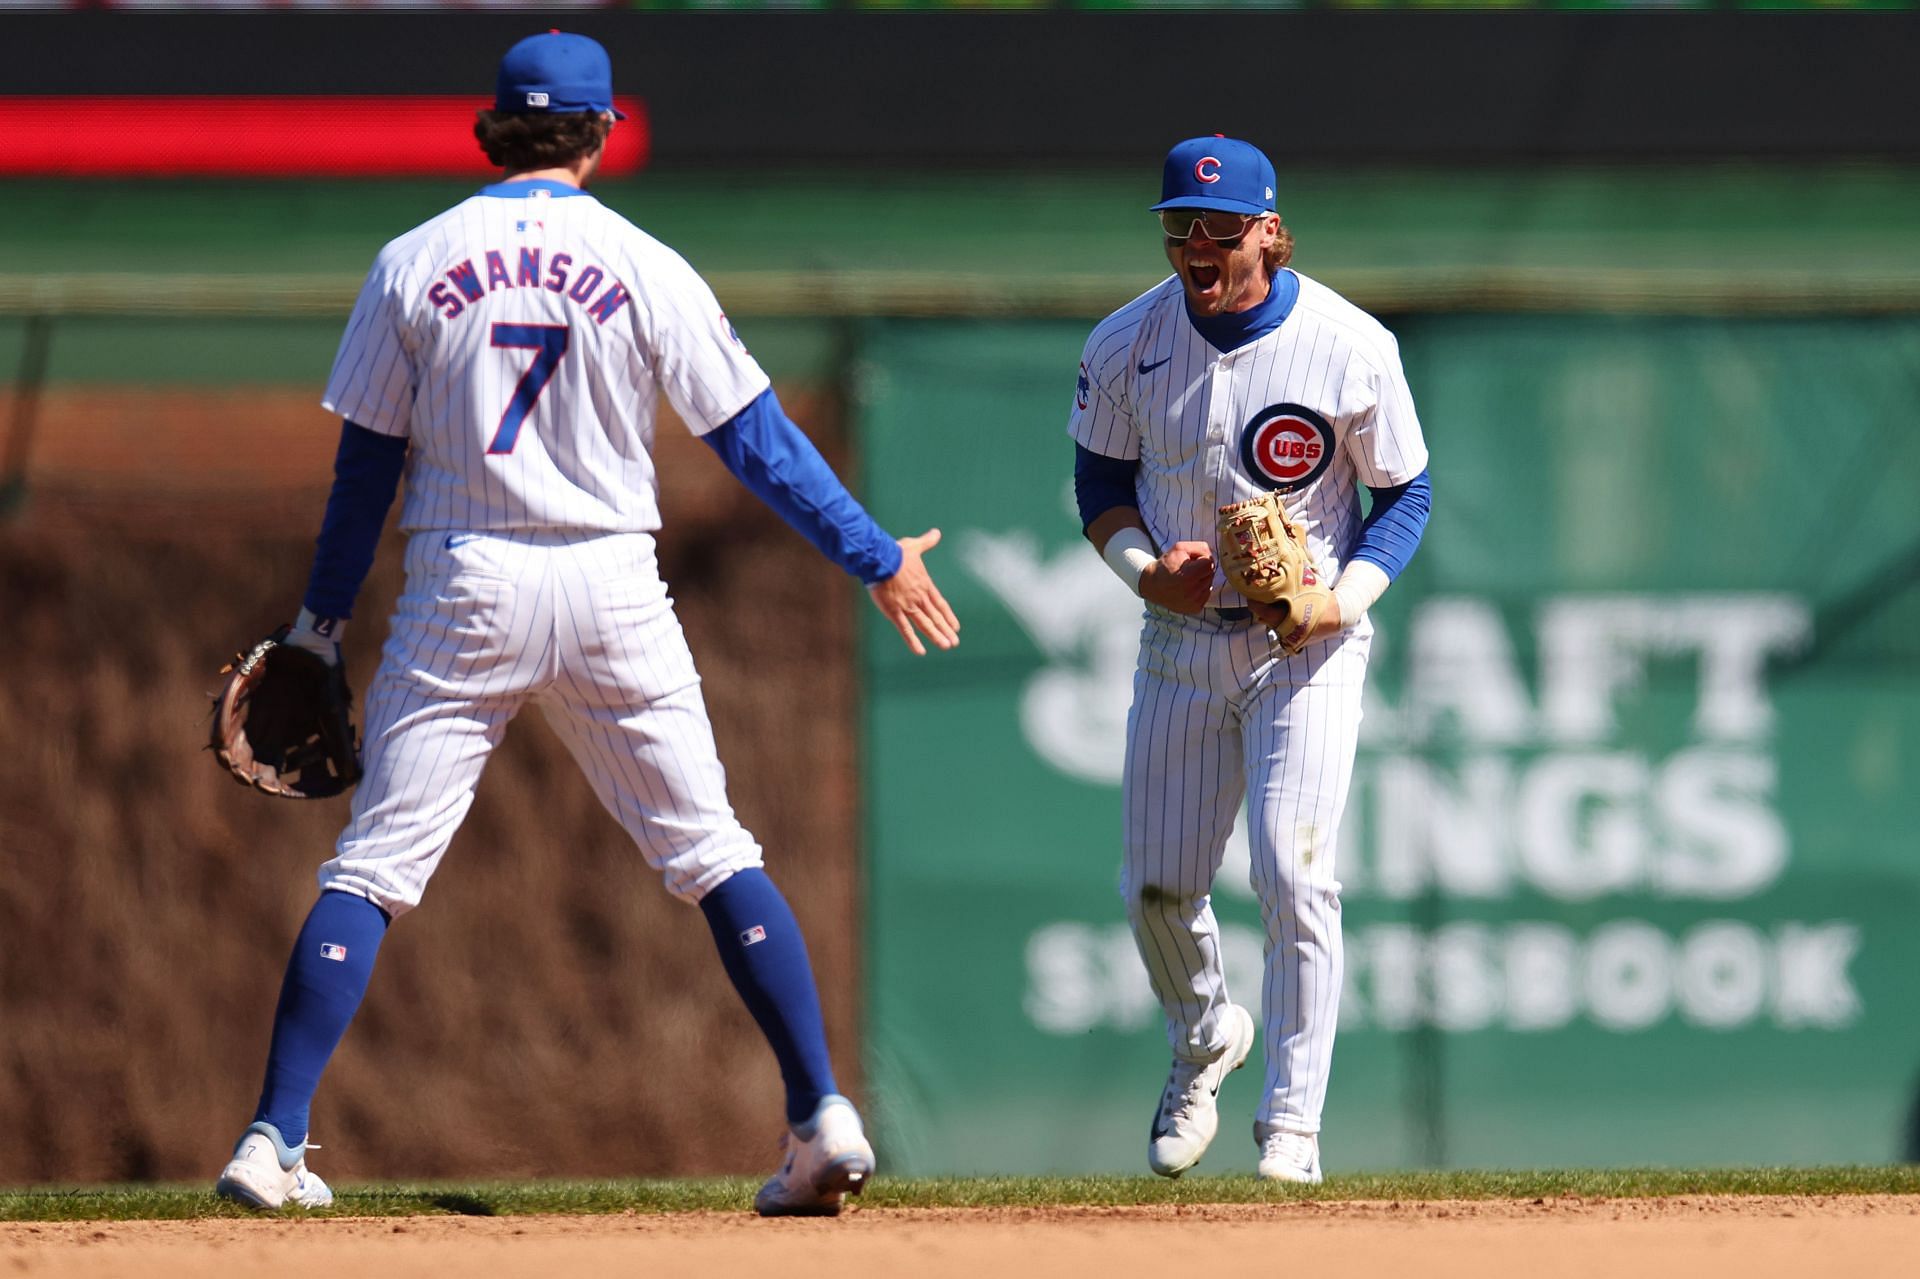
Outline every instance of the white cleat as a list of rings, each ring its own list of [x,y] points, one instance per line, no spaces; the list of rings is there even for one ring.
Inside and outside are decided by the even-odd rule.
[[[1225,1050],[1209,1064],[1176,1060],[1154,1116],[1147,1161],[1154,1172],[1167,1177],[1177,1177],[1197,1163],[1211,1143],[1218,1129],[1217,1095],[1225,1076],[1244,1065],[1255,1039],[1255,1025],[1247,1009],[1230,1003],[1222,1016],[1229,1036]]]
[[[289,1149],[275,1125],[257,1121],[247,1128],[215,1186],[215,1194],[247,1207],[275,1212],[289,1206],[311,1209],[331,1206],[334,1196],[325,1182],[306,1168],[303,1156],[308,1144]]]
[[[1306,1184],[1321,1184],[1322,1178],[1317,1135],[1266,1129],[1264,1124],[1255,1123],[1255,1134],[1261,1151],[1257,1172],[1260,1180]]]
[[[786,1156],[782,1167],[756,1194],[754,1206],[760,1216],[833,1216],[839,1214],[845,1194],[860,1195],[875,1168],[875,1156],[855,1107],[843,1096],[831,1094],[822,1099],[810,1119],[793,1127],[781,1140]]]

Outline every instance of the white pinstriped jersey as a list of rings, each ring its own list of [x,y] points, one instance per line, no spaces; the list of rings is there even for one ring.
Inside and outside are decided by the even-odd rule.
[[[660,526],[651,444],[659,392],[697,434],[725,423],[769,387],[769,379],[740,343],[707,285],[679,255],[585,193],[547,183],[526,183],[525,194],[491,194],[519,187],[490,187],[391,242],[378,256],[356,303],[323,398],[324,407],[368,429],[412,442],[400,527],[406,531],[535,529],[645,533]]]
[[[1428,455],[1393,336],[1379,322],[1326,287],[1296,272],[1300,294],[1280,327],[1226,354],[1207,342],[1188,319],[1179,277],[1169,278],[1110,315],[1095,328],[1085,347],[1069,430],[1074,440],[1094,453],[1141,462],[1136,486],[1142,518],[1159,549],[1183,541],[1215,542],[1216,507],[1279,489],[1292,519],[1305,520],[1311,555],[1331,582],[1355,545],[1362,521],[1357,486],[1392,487],[1412,481],[1427,467]],[[1235,607],[1245,601],[1222,585],[1209,604]]]
[[[1237,810],[1247,804],[1250,870],[1266,929],[1261,1005],[1267,1078],[1255,1113],[1257,1142],[1274,1133],[1319,1133],[1344,975],[1334,851],[1352,774],[1371,633],[1370,619],[1288,656],[1266,627],[1220,614],[1183,615],[1150,606],[1144,611],[1123,781],[1123,895],[1139,952],[1165,1017],[1169,1042],[1178,1063],[1206,1063],[1227,1050],[1235,1022],[1221,961],[1221,935],[1208,899]],[[1427,452],[1392,335],[1378,322],[1320,284],[1300,275],[1298,296],[1282,324],[1228,353],[1211,346],[1189,319],[1179,278],[1170,278],[1100,322],[1086,344],[1069,432],[1095,454],[1139,461],[1136,500],[1151,536],[1162,550],[1180,540],[1214,544],[1217,506],[1276,490],[1307,528],[1310,552],[1329,582],[1355,548],[1362,522],[1358,488],[1404,485],[1427,468]],[[1217,580],[1211,606],[1236,609],[1245,601]]]

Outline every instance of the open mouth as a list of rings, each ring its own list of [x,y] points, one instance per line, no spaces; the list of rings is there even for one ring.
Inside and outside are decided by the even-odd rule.
[[[1190,260],[1188,264],[1188,279],[1195,289],[1204,293],[1212,290],[1219,281],[1221,274],[1220,266],[1214,263]]]

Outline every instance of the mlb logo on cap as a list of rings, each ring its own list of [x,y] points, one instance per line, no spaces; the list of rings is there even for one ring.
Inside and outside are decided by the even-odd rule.
[[[1151,208],[1155,211],[1171,208],[1213,209],[1250,214],[1275,212],[1275,173],[1271,161],[1255,145],[1218,135],[1185,140],[1170,150],[1163,164],[1162,200]]]
[[[518,41],[503,57],[497,75],[495,110],[504,113],[612,113],[617,120],[627,116],[614,108],[610,59],[604,47],[590,37],[553,30]]]

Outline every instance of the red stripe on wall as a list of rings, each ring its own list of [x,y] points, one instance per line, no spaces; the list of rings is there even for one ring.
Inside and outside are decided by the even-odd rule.
[[[456,96],[193,96],[25,97],[0,95],[0,173],[9,176],[107,176],[332,177],[430,175],[482,177],[494,171],[471,135],[476,110],[491,104],[485,98]],[[646,164],[650,135],[643,101],[621,96],[615,104],[630,117],[615,126],[599,171],[610,176],[631,173]]]

